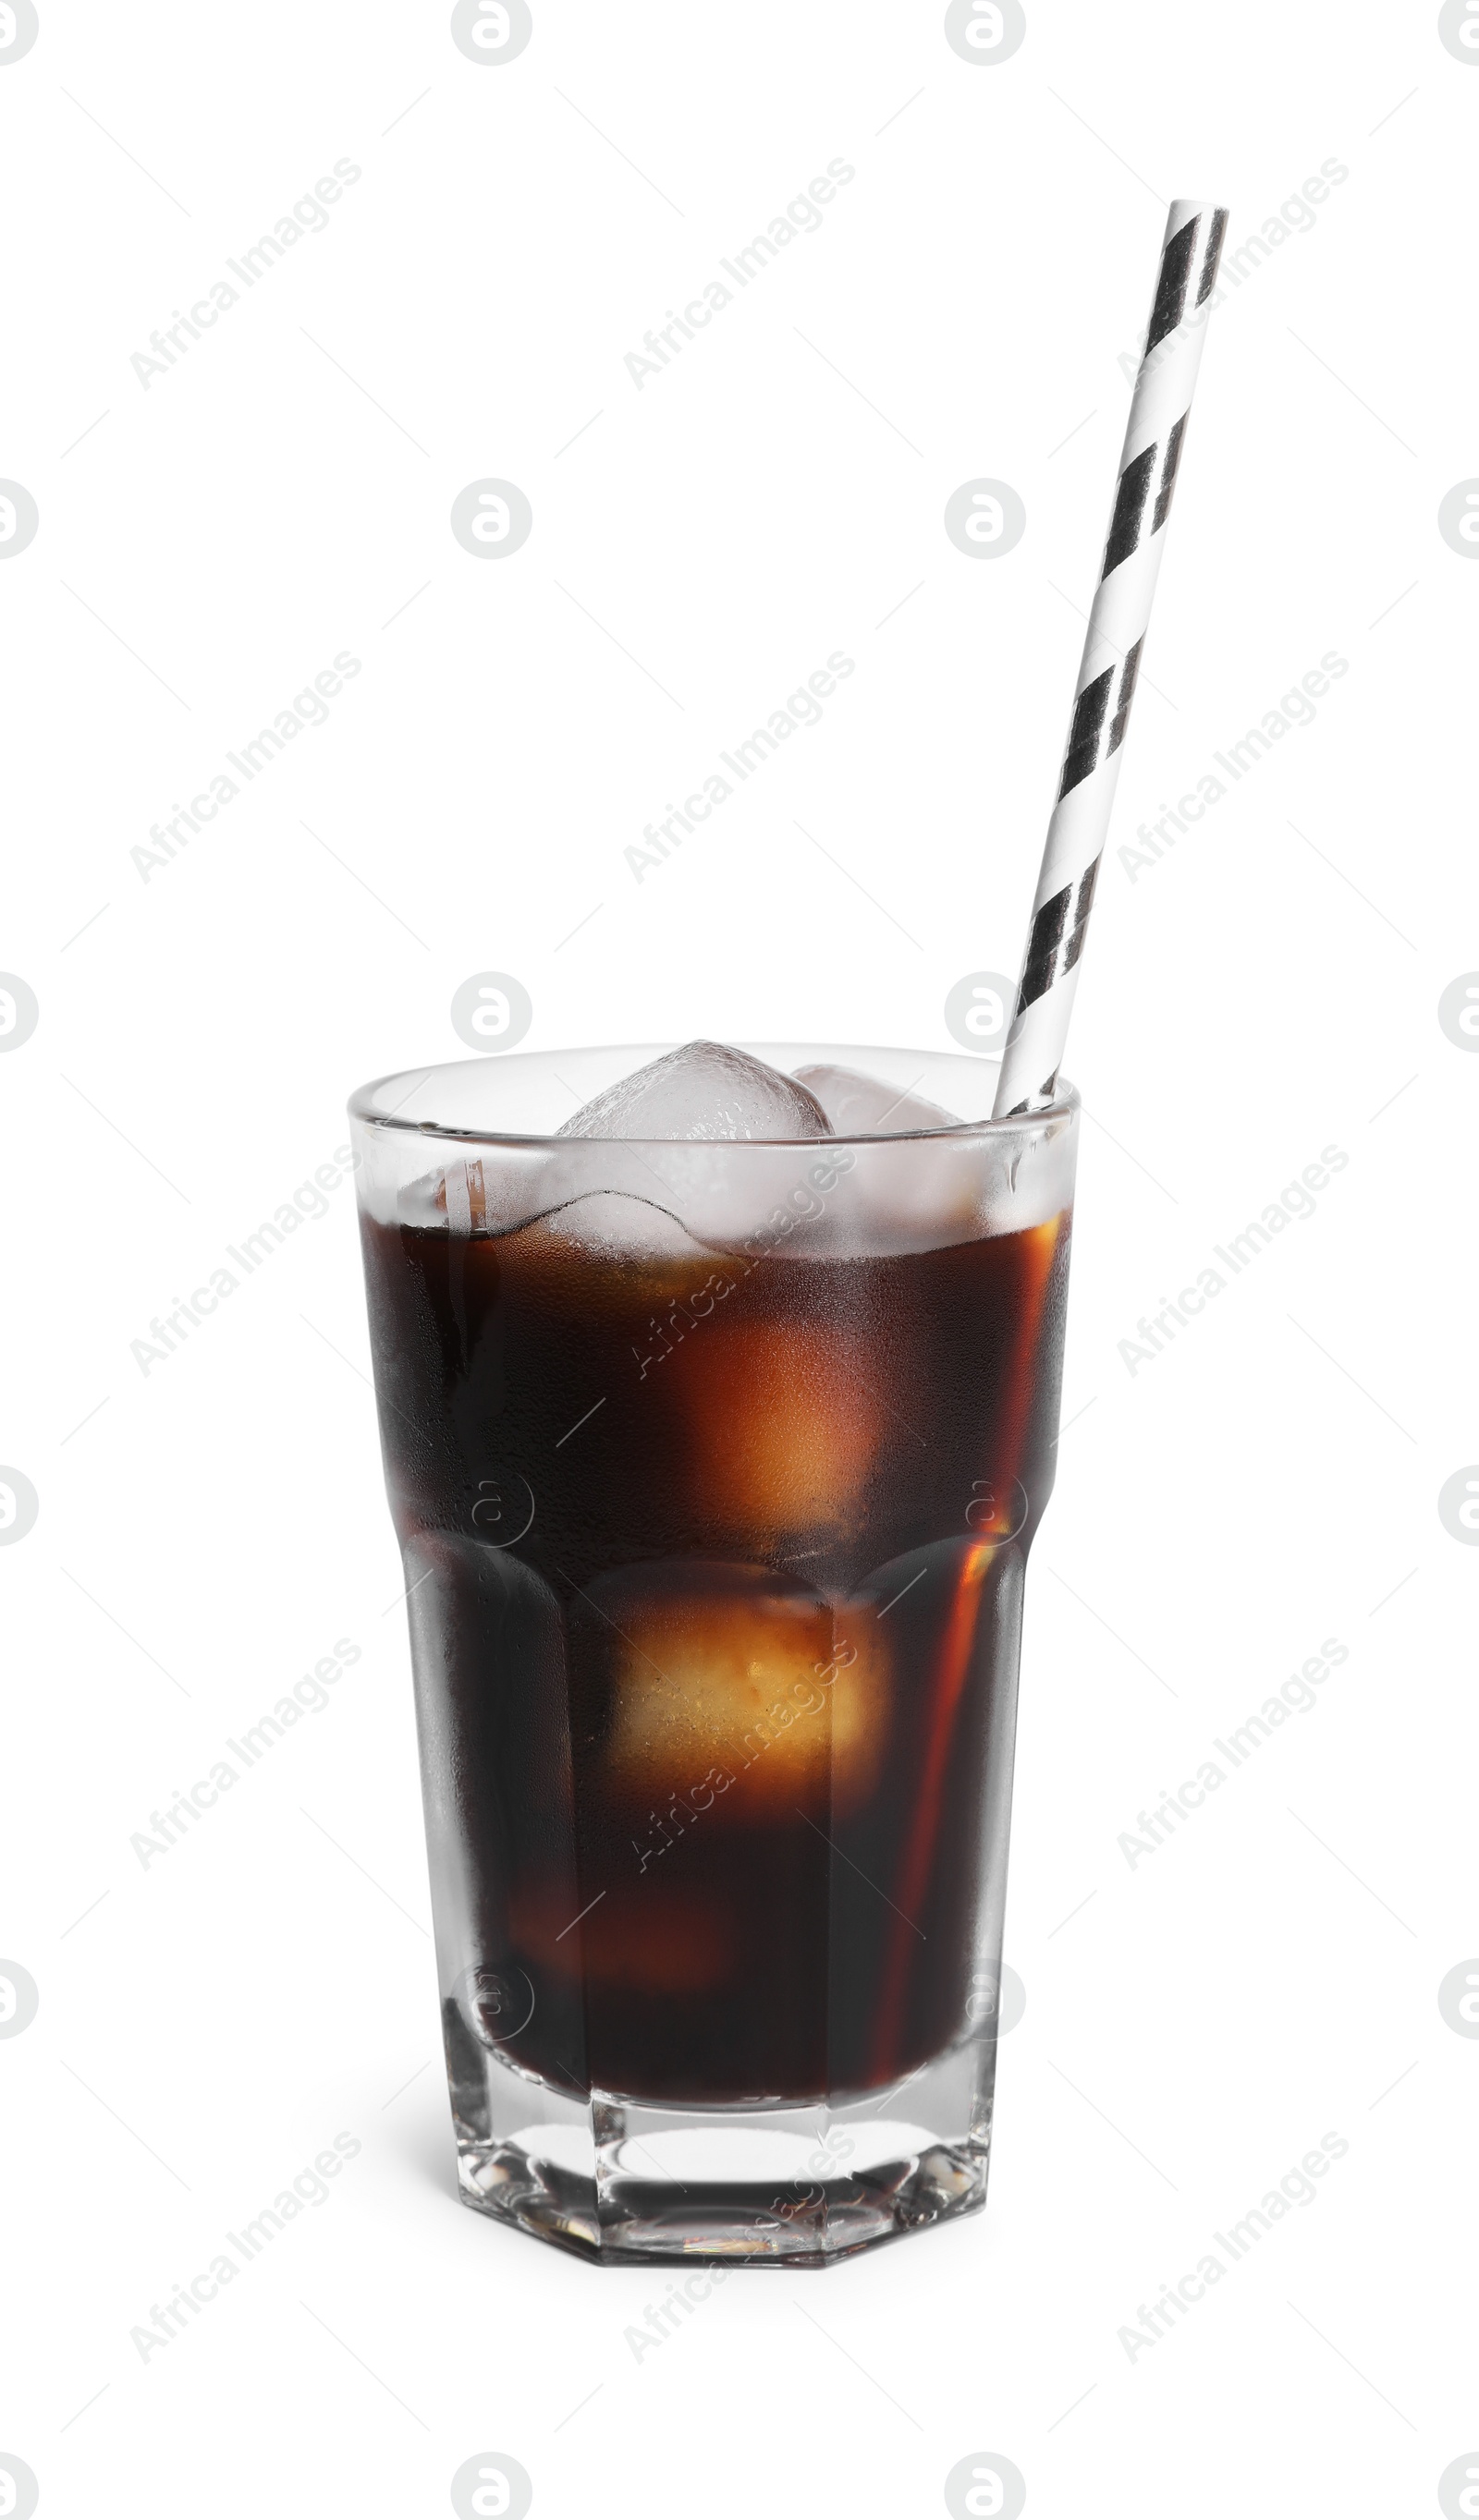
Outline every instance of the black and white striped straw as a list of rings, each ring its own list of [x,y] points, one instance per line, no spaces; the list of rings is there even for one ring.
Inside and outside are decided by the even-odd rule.
[[[1149,616],[1228,214],[1211,203],[1180,200],[1172,203],[1146,342],[1136,380],[1099,583],[1094,595],[1057,798],[1048,830],[1016,1007],[1004,1053],[994,1112],[999,1117],[1048,1106],[1053,1099]]]

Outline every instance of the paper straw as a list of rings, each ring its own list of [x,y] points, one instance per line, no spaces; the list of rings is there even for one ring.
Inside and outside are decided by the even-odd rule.
[[[994,1116],[1045,1107],[1054,1093],[1156,581],[1228,213],[1212,203],[1178,199],[1171,207],[1146,342],[1135,383],[1101,574],[1092,605],[1058,795],[1049,825],[1014,1017],[1005,1047]]]

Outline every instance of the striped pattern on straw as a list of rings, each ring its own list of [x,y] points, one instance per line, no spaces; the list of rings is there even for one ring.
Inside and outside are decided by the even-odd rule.
[[[1008,1036],[994,1107],[996,1117],[1046,1106],[1053,1098],[1158,571],[1228,213],[1211,203],[1173,202],[1146,341],[1135,384],[1100,580],[1093,600],[1056,804],[1049,825],[1014,1017]]]

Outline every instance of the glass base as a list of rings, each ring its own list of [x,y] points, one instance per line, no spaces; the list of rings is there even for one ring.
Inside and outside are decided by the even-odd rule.
[[[985,2206],[994,2043],[973,2039],[894,2086],[852,2098],[690,2108],[594,2092],[588,2101],[556,2091],[485,2055],[473,2127],[454,2102],[460,2190],[465,2204],[598,2264],[703,2262],[816,2268]]]

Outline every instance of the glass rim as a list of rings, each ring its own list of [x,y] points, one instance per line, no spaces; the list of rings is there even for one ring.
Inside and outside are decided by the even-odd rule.
[[[527,1061],[627,1054],[641,1065],[683,1044],[601,1043],[436,1062],[391,1072],[371,1080],[351,1093],[347,1107],[351,1120],[370,1128],[444,1142],[523,1148],[625,1146],[667,1148],[711,1147],[770,1148],[960,1142],[1039,1131],[1073,1118],[1082,1106],[1078,1088],[1059,1074],[1052,1102],[1040,1109],[955,1123],[946,1128],[837,1133],[822,1139],[780,1138],[725,1140],[622,1137],[589,1138],[400,1116],[396,1105],[378,1107],[392,1090],[405,1085],[400,1103],[433,1078],[480,1069],[515,1070]],[[947,1059],[978,1069],[999,1070],[1000,1053],[913,1052],[901,1045],[790,1044],[783,1047],[856,1058],[919,1056],[934,1060]],[[783,1045],[746,1042],[731,1045],[759,1057]]]

